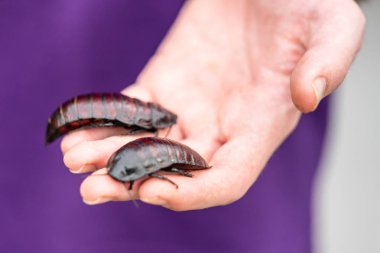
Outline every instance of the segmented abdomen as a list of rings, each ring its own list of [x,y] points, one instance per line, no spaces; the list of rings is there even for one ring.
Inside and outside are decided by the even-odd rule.
[[[72,130],[87,127],[110,126],[120,126],[131,129],[132,131],[142,129],[146,131],[154,132],[158,129],[152,125],[152,116],[155,110],[160,110],[170,114],[171,113],[152,103],[145,103],[137,99],[128,97],[118,93],[107,93],[99,94],[90,94],[77,96],[67,101],[57,108],[49,119],[46,136],[46,143],[50,143],[62,135]],[[175,125],[175,120],[170,123]]]
[[[198,153],[187,146],[175,141],[167,139],[162,138],[148,137],[144,137],[136,140],[125,145],[126,150],[131,149],[137,151],[138,156],[141,161],[148,161],[148,165],[154,161],[158,163],[162,169],[163,168],[173,165],[176,166],[180,165],[185,165],[192,166],[188,169],[202,169],[209,168],[206,162]]]
[[[127,124],[132,125],[135,117],[138,106],[144,106],[144,104],[135,102],[135,99],[117,94],[91,94],[87,95],[77,96],[63,103],[53,114],[51,118],[53,125],[58,128],[67,124],[78,124],[82,119],[83,121],[100,119],[109,120],[118,120]]]

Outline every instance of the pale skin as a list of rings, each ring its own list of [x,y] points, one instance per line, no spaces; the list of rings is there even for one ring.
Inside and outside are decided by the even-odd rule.
[[[316,109],[321,99],[333,92],[342,82],[361,44],[365,23],[365,18],[356,3],[350,0],[291,1],[287,0],[221,0],[215,1],[189,0],[185,4],[167,36],[137,79],[135,84],[123,90],[124,94],[159,103],[178,115],[178,124],[173,127],[167,137],[181,142],[196,150],[212,165],[211,169],[194,172],[193,179],[172,174],[166,176],[180,185],[178,189],[166,181],[153,178],[136,182],[132,191],[128,193],[128,183],[124,185],[107,175],[105,167],[108,157],[122,145],[141,136],[125,136],[122,129],[106,128],[76,131],[64,137],[61,146],[66,166],[74,173],[95,172],[83,180],[80,191],[85,204],[98,204],[110,201],[127,201],[134,198],[153,205],[159,205],[177,211],[200,209],[232,203],[242,197],[254,183],[275,150],[294,129],[302,113],[312,112]],[[159,136],[166,135],[164,130]]]

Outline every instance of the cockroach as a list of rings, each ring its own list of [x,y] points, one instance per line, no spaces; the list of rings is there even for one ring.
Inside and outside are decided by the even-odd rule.
[[[210,168],[206,162],[198,153],[187,146],[169,139],[154,137],[143,137],[135,140],[126,144],[114,153],[109,159],[107,164],[108,174],[113,178],[121,182],[130,182],[129,189],[130,191],[132,189],[134,181],[147,176],[166,180],[178,188],[178,185],[163,175],[157,172],[161,171],[173,173],[188,177],[192,177],[192,174],[187,170],[197,170]]]
[[[138,99],[129,97],[118,93],[95,93],[93,94],[81,95],[70,99],[58,107],[49,118],[46,133],[46,144],[49,144],[61,136],[73,130],[81,128],[106,127],[108,126],[119,127],[124,127],[130,134],[142,131],[157,133],[158,129],[168,128],[175,124],[177,119],[176,115],[157,104],[148,102],[146,103]]]

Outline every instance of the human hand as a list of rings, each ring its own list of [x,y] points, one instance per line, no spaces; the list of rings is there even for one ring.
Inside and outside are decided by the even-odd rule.
[[[355,3],[349,0],[319,1],[314,3],[301,1],[267,1],[263,0],[213,1],[192,0],[187,1],[170,32],[135,83],[122,93],[145,100],[156,102],[178,114],[178,124],[173,127],[168,137],[186,144],[200,153],[213,167],[207,170],[193,172],[194,179],[173,175],[167,176],[179,185],[178,189],[164,181],[152,178],[135,184],[133,191],[129,194],[124,185],[108,176],[104,167],[114,150],[137,137],[118,135],[124,131],[120,129],[94,129],[77,131],[65,137],[62,142],[65,164],[75,173],[98,170],[84,180],[81,186],[83,200],[91,205],[113,200],[126,200],[138,198],[147,203],[159,205],[175,210],[190,210],[228,204],[242,197],[256,179],[275,150],[295,127],[300,116],[299,110],[306,112],[313,111],[323,97],[331,93],[342,81],[360,46],[364,27],[364,17]]]

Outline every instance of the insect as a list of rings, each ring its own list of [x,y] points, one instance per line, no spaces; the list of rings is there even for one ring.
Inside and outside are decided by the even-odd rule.
[[[144,131],[157,133],[158,129],[166,128],[170,127],[176,123],[177,116],[173,113],[156,104],[150,102],[146,103],[138,99],[129,97],[118,93],[95,93],[93,94],[81,95],[70,99],[58,107],[49,118],[46,133],[46,143],[49,144],[61,136],[73,130],[81,128],[88,128],[109,126],[122,127],[126,128],[130,133],[134,133]]]
[[[186,170],[197,170],[210,168],[202,157],[198,153],[187,146],[168,139],[153,137],[146,137],[144,138],[140,138],[126,144],[113,154],[108,161],[107,166],[109,175],[115,179],[122,182],[130,182],[129,190],[131,190],[135,180],[148,176],[165,180],[169,182],[178,188],[178,185],[163,175],[157,172],[162,171],[178,174],[183,176],[192,177],[192,174]]]

